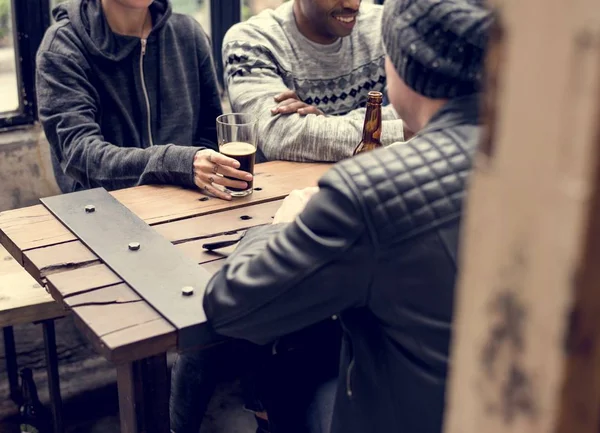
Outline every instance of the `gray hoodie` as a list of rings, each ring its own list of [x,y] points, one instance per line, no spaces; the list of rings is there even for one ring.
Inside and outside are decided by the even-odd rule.
[[[217,148],[215,119],[222,112],[208,37],[197,22],[189,16],[172,13],[169,0],[155,0],[150,8],[154,25],[144,48],[140,38],[115,34],[110,29],[98,0],[71,0],[52,11],[56,22],[46,33],[37,55],[37,93],[40,119],[51,148],[55,175],[62,191],[67,192],[96,187],[112,190],[143,184],[174,184],[193,187],[193,157],[200,148]]]

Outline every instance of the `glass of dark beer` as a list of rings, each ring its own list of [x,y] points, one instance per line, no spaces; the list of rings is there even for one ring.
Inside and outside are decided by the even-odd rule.
[[[240,170],[254,174],[255,159],[257,144],[257,117],[251,114],[241,113],[229,113],[217,117],[217,130],[219,150],[224,155],[237,160],[240,164]],[[250,181],[246,189],[227,187],[226,191],[234,197],[241,197],[249,195],[253,192],[253,181]]]

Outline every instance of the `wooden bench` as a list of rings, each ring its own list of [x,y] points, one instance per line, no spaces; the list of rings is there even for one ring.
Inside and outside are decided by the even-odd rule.
[[[10,397],[16,404],[20,403],[21,397],[18,382],[18,368],[13,326],[29,323],[41,323],[43,328],[49,390],[55,433],[63,433],[61,403],[55,336],[54,319],[61,318],[66,314],[66,310],[54,301],[46,289],[25,271],[22,267],[5,249],[0,246],[0,326],[3,330],[7,373],[9,382]]]

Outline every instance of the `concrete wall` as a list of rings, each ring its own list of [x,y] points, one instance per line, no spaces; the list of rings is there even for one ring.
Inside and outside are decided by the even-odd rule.
[[[55,181],[50,160],[49,146],[39,124],[21,129],[5,131],[0,131],[0,211],[23,207],[39,203],[39,198],[55,195],[60,193]]]

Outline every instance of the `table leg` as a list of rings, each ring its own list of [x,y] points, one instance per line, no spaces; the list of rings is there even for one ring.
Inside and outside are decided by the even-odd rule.
[[[54,433],[63,433],[64,429],[62,415],[62,400],[60,390],[60,382],[58,368],[58,360],[56,348],[56,341],[54,320],[50,319],[42,322],[45,345],[47,373],[48,379],[48,385],[53,423]]]
[[[117,366],[117,375],[121,429],[121,433],[162,433],[169,432],[169,385],[166,353]]]
[[[18,381],[18,372],[17,359],[13,327],[11,326],[3,327],[3,335],[5,351],[5,357],[6,369],[9,383],[10,397],[17,405],[20,404],[20,393]]]

